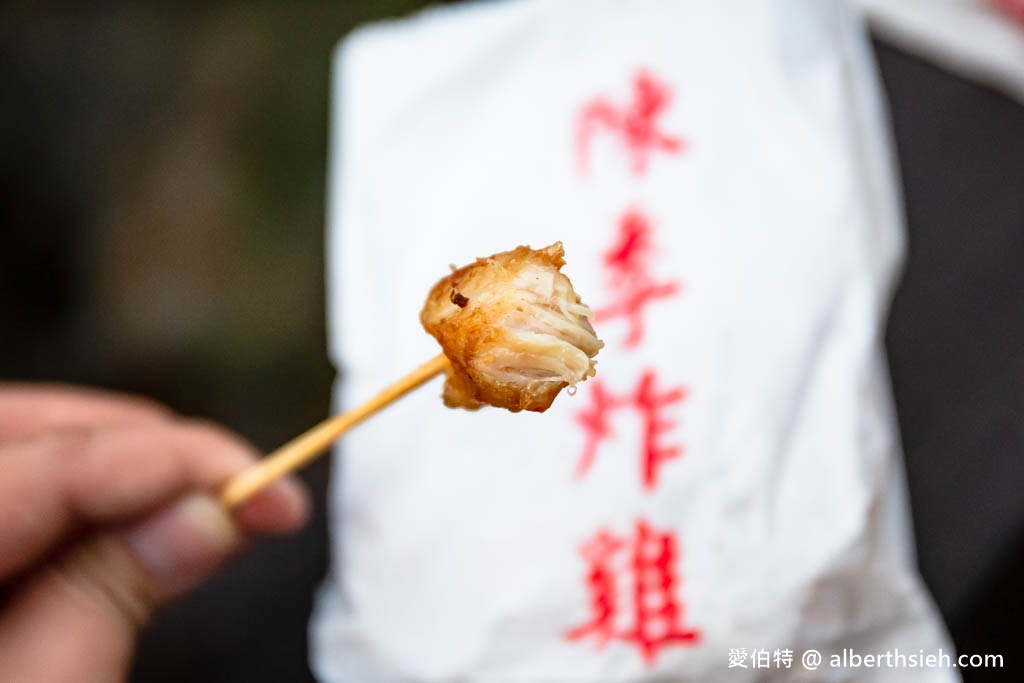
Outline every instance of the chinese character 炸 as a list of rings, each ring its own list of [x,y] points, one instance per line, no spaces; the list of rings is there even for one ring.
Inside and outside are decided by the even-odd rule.
[[[662,442],[663,436],[677,425],[665,417],[664,410],[673,404],[683,401],[687,394],[685,387],[680,386],[664,390],[656,388],[657,379],[653,370],[647,370],[641,376],[633,392],[624,396],[617,396],[610,393],[603,382],[595,380],[589,392],[591,405],[576,415],[577,421],[584,429],[586,438],[577,469],[577,477],[583,477],[594,462],[601,443],[614,437],[611,426],[612,415],[619,409],[629,408],[638,413],[642,421],[640,450],[641,462],[641,480],[645,489],[652,490],[657,486],[660,465],[681,455],[684,447],[677,444],[667,445]]]

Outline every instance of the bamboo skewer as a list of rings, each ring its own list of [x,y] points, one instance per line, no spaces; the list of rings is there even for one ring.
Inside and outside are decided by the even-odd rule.
[[[344,433],[378,411],[446,370],[450,365],[445,355],[442,353],[391,385],[363,404],[342,414],[329,418],[271,453],[257,463],[231,478],[220,492],[220,501],[226,508],[232,508],[242,503],[280,477],[296,470],[314,459]]]

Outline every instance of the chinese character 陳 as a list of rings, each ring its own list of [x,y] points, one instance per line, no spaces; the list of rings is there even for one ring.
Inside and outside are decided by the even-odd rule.
[[[645,173],[651,153],[655,151],[677,154],[683,150],[685,144],[682,138],[664,133],[659,129],[657,120],[669,104],[672,94],[670,88],[656,79],[647,70],[639,70],[634,77],[632,101],[624,105],[617,105],[602,97],[595,98],[585,105],[576,122],[576,151],[579,165],[584,173],[589,170],[589,149],[595,133],[603,131],[620,137],[630,158],[632,172],[638,175]]]
[[[698,630],[683,626],[683,608],[676,595],[678,582],[677,566],[679,553],[675,533],[655,531],[646,521],[638,520],[633,538],[623,538],[603,529],[581,547],[581,554],[588,565],[586,580],[590,595],[591,618],[585,623],[566,632],[566,637],[570,642],[594,636],[599,649],[612,639],[635,645],[647,664],[651,665],[662,648],[674,645],[693,645],[701,638]],[[627,578],[629,589],[620,591]],[[628,602],[620,599],[623,594],[630,596]]]

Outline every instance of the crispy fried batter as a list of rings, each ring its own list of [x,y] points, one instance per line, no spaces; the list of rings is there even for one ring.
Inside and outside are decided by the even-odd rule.
[[[562,243],[558,242],[538,251],[525,246],[483,258],[454,272],[434,285],[419,316],[425,329],[438,340],[453,367],[448,373],[443,395],[446,406],[474,410],[488,404],[512,410],[545,411],[562,388],[574,385],[595,374],[593,358],[603,346],[587,319],[592,314],[575,292],[568,278],[559,272],[564,263]]]

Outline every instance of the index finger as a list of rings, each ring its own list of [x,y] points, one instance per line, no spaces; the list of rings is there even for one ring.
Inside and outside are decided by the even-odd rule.
[[[234,474],[254,461],[255,451],[224,430],[208,425],[183,421],[162,421],[151,423],[118,424],[71,430],[53,430],[41,436],[0,444],[0,519],[5,520],[0,530],[0,578],[34,564],[71,531],[83,525],[114,525],[140,518],[188,490],[215,490]],[[270,533],[290,530],[305,517],[306,499],[295,482],[281,481],[238,511],[237,517],[249,530]]]
[[[119,422],[148,422],[171,419],[170,411],[157,403],[143,398],[96,389],[53,384],[0,384],[0,441],[29,436],[53,429],[85,426],[98,423]]]

